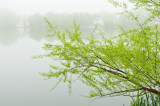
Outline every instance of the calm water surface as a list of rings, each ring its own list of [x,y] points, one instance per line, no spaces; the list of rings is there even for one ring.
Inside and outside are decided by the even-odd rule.
[[[50,69],[48,65],[49,63],[56,64],[56,63],[46,59],[39,59],[33,60],[31,57],[38,54],[43,54],[44,51],[41,48],[44,42],[47,42],[43,39],[39,38],[35,35],[37,37],[32,36],[28,33],[23,31],[24,30],[17,30],[19,31],[12,30],[14,31],[0,31],[0,106],[121,106],[126,103],[126,106],[129,106],[129,102],[130,98],[126,97],[108,97],[94,100],[83,97],[82,95],[85,95],[84,96],[88,94],[88,88],[84,86],[79,82],[75,82],[73,85],[72,91],[72,95],[70,97],[68,93],[68,88],[67,84],[62,84],[58,86],[55,90],[51,90],[55,83],[54,79],[50,80],[43,80],[43,79],[39,74],[39,72],[46,72]]]

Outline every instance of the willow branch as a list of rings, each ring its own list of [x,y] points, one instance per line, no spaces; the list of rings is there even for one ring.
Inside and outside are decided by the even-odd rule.
[[[101,96],[102,96],[102,93],[99,87],[97,87],[94,83],[93,85],[92,81],[90,81],[88,77],[84,74],[83,75],[88,82],[97,89]]]
[[[103,95],[104,96],[116,94],[122,93],[133,92],[141,90],[143,90],[143,88],[138,88],[140,89],[132,89],[119,91],[110,93]]]
[[[160,6],[160,4],[159,4],[152,0],[149,1],[155,4],[155,5]]]

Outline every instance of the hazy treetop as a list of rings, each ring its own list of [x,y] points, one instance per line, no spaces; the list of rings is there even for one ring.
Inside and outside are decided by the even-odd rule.
[[[0,0],[0,8],[7,8],[15,11],[16,13],[26,15],[32,14],[37,12],[42,13],[44,13],[50,11],[63,13],[65,12],[69,13],[76,12],[93,12],[91,13],[97,12],[108,11],[110,12],[119,10],[120,9],[115,9],[112,5],[107,2],[107,0]],[[125,1],[123,0],[118,0],[121,1]]]

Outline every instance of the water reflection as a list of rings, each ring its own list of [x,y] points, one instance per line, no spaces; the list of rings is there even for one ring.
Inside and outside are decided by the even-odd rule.
[[[89,99],[79,95],[87,95],[88,93],[88,88],[84,86],[79,82],[78,81],[73,83],[73,87],[72,94],[70,97],[68,94],[68,86],[65,84],[61,84],[53,91],[50,89],[55,85],[56,81],[54,79],[50,80],[43,80],[43,78],[37,73],[42,72],[48,72],[49,69],[48,64],[57,64],[56,62],[46,59],[44,59],[34,60],[30,57],[36,54],[40,54],[44,52],[40,49],[45,41],[37,42],[36,41],[29,38],[23,38],[18,40],[14,45],[6,48],[1,46],[0,47],[1,52],[0,53],[0,86],[1,86],[0,93],[0,106],[89,106],[120,106],[124,103],[128,106],[129,104],[129,99],[127,98],[118,97],[112,98],[104,98],[96,100],[91,103],[89,102],[93,99]]]
[[[0,29],[0,44],[6,46],[10,46],[15,43],[18,39],[19,38],[21,37],[20,33],[15,29],[11,28],[13,29]]]
[[[32,39],[39,41],[45,38],[45,36],[47,32],[48,31],[39,30],[41,29],[35,29],[37,30],[33,29],[35,30],[29,30],[29,37]]]

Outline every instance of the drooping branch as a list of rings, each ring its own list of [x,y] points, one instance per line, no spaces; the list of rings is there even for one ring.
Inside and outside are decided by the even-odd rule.
[[[91,50],[95,55],[98,59],[99,59],[104,63],[107,65],[109,65],[107,66],[118,71],[124,74],[127,74],[125,72],[115,67],[103,59],[98,55],[97,54],[96,52],[91,49]]]
[[[99,68],[105,71],[117,76],[118,77],[125,79],[135,85],[139,86],[140,87],[144,87],[139,83],[129,79],[128,77],[123,75],[123,74],[109,70],[108,70],[105,68],[100,67],[95,65],[93,65],[94,67]]]
[[[106,71],[112,74],[120,77],[124,79],[125,79],[133,84],[142,88],[142,90],[145,90],[156,94],[160,95],[160,91],[158,91],[155,89],[145,87],[139,83],[129,79],[129,78],[119,73],[111,71],[112,70],[108,70],[104,68],[93,65],[94,67],[102,69],[105,71]]]
[[[160,4],[159,4],[152,0],[149,0],[150,2],[158,6],[160,6]]]
[[[133,92],[141,90],[143,90],[143,88],[138,88],[140,89],[133,89],[125,90],[114,92],[109,93],[102,95],[105,96],[117,94],[124,93]]]
[[[111,69],[116,70],[116,71],[126,75],[127,74],[123,71],[115,67],[113,67],[108,65],[104,65],[99,63],[94,63],[96,66],[96,64],[102,66],[107,67]]]
[[[103,95],[99,87],[92,83],[92,81],[90,81],[88,77],[84,74],[81,74],[84,76],[88,83],[89,83],[96,88],[101,96],[103,96]]]
[[[149,92],[151,92],[155,94],[160,95],[160,91],[150,88],[143,87],[143,90],[145,90]]]

